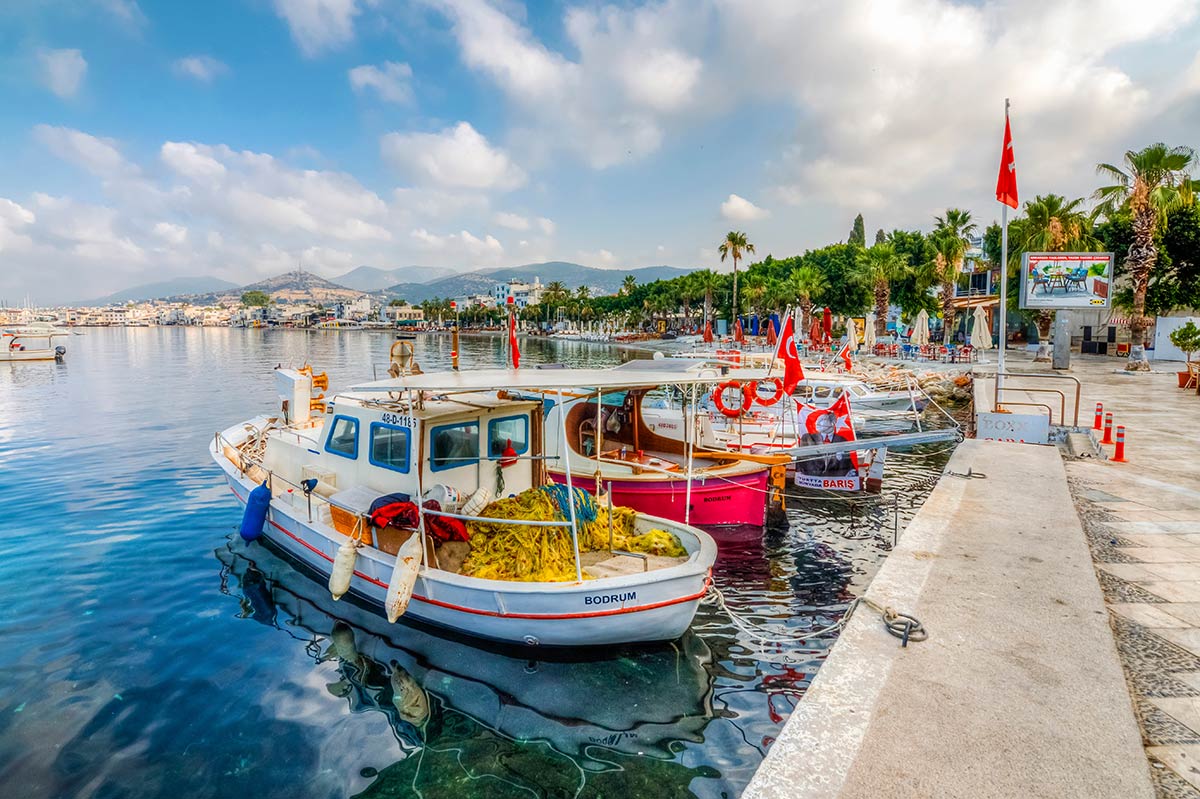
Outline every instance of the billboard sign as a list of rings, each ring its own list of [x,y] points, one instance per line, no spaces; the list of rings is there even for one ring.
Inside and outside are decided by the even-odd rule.
[[[1112,280],[1114,257],[1112,253],[1047,253],[1027,253],[1023,254],[1020,288],[1020,308],[1025,309],[1088,309],[1107,308],[1111,305]]]

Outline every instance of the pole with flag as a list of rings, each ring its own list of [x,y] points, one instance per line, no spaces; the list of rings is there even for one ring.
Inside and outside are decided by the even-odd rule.
[[[770,376],[776,360],[782,361],[784,366],[784,375],[781,382],[784,393],[789,396],[793,394],[798,384],[805,379],[803,368],[798,352],[796,339],[794,317],[790,312],[785,311],[783,327],[778,337],[775,352],[768,370],[768,376]]]
[[[1006,318],[1008,255],[1007,212],[1009,208],[1017,209],[1019,203],[1015,171],[1015,161],[1009,117],[1009,99],[1005,99],[1005,128],[1002,153],[996,190],[996,200],[1002,204],[1002,226],[1001,279],[998,330],[999,343],[998,352],[997,387],[999,387],[1005,370],[1007,327]]]
[[[509,307],[509,321],[508,328],[511,365],[514,369],[519,368],[520,358],[520,353],[516,331],[516,325],[515,304],[513,296],[510,295],[506,301]]]

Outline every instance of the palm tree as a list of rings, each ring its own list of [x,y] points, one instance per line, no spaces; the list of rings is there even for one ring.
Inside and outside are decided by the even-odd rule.
[[[1167,213],[1176,208],[1190,205],[1194,202],[1193,183],[1188,173],[1196,163],[1196,152],[1187,147],[1169,147],[1162,143],[1155,143],[1139,151],[1126,151],[1123,168],[1104,162],[1097,165],[1097,173],[1113,181],[1113,185],[1102,187],[1093,195],[1100,202],[1096,211],[1110,218],[1120,206],[1127,204],[1132,218],[1134,240],[1125,262],[1133,285],[1133,304],[1131,324],[1131,351],[1126,369],[1148,371],[1150,367],[1144,353],[1144,337],[1151,320],[1145,318],[1145,301],[1150,276],[1156,263],[1158,254],[1154,234],[1165,222]]]
[[[945,217],[935,217],[935,229],[930,237],[936,249],[935,266],[941,284],[944,340],[948,341],[953,329],[955,311],[953,304],[957,282],[971,238],[976,233],[977,225],[973,222],[971,212],[960,209],[948,208]]]
[[[747,299],[749,308],[752,313],[759,313],[762,309],[762,305],[766,295],[767,287],[767,280],[764,274],[760,272],[748,272],[744,284],[744,293]]]
[[[891,282],[905,277],[910,271],[906,260],[898,255],[890,244],[884,242],[876,244],[862,252],[856,262],[857,269],[856,279],[870,288],[874,293],[876,318],[875,323],[876,336],[886,335],[886,325],[890,304]]]
[[[1100,250],[1103,243],[1093,234],[1091,216],[1082,210],[1083,198],[1068,201],[1061,195],[1050,194],[1025,202],[1025,216],[1020,225],[1010,225],[1010,263],[1018,263],[1023,252],[1086,252]],[[1040,340],[1045,343],[1049,338],[1055,312],[1048,309],[1040,309],[1035,318]],[[1047,352],[1038,357],[1049,357]]]
[[[633,275],[626,275],[623,280],[619,295],[624,296],[630,295],[637,286],[637,281]]]
[[[755,246],[748,241],[745,233],[738,231],[730,231],[723,242],[719,246],[720,259],[723,264],[728,256],[733,260],[733,284],[732,313],[735,323],[738,313],[738,298],[737,269],[738,261],[747,253],[755,253]]]
[[[706,269],[693,273],[698,293],[703,293],[704,305],[704,317],[706,322],[711,321],[712,310],[714,294],[724,286],[722,276],[711,270]]]
[[[826,276],[818,269],[810,264],[805,264],[794,270],[788,278],[785,285],[786,292],[795,299],[802,312],[802,325],[811,324],[811,313],[814,302],[829,286]]]

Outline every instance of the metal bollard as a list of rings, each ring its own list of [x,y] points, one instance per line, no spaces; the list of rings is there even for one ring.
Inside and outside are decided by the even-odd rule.
[[[1109,412],[1105,414],[1104,429],[1104,434],[1101,443],[1104,444],[1113,444],[1112,434],[1113,422],[1113,414]]]
[[[1096,404],[1094,421],[1093,430],[1100,431],[1102,426],[1103,406],[1101,402],[1097,402]]]
[[[1124,455],[1125,443],[1125,426],[1117,426],[1116,431],[1116,438],[1114,456],[1111,458],[1112,462],[1125,463],[1126,459]]]

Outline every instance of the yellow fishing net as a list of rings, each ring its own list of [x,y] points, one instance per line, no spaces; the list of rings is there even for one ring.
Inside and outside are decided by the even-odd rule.
[[[565,527],[534,527],[515,524],[468,521],[471,550],[460,573],[484,579],[536,582],[571,581],[575,579],[574,557],[570,529]],[[563,508],[567,494],[563,487],[549,486],[527,490],[516,496],[493,501],[480,512],[479,516],[518,521],[561,521],[569,519],[569,509]],[[687,552],[674,534],[656,529],[640,535],[635,533],[635,512],[628,508],[613,507],[612,548],[673,557],[686,556]],[[609,549],[609,511],[580,489],[575,490],[580,553]]]

